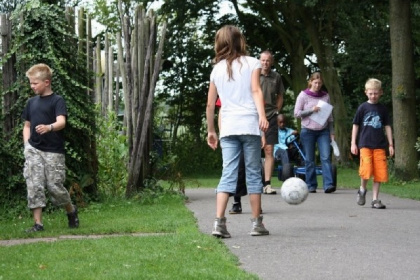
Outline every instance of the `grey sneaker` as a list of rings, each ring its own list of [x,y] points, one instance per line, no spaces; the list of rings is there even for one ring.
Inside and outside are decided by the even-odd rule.
[[[366,199],[365,200],[366,196],[367,190],[366,190],[363,192],[359,189],[357,193],[357,204],[362,206],[365,205]]]
[[[43,225],[35,223],[33,226],[33,227],[30,228],[24,231],[27,233],[29,233],[43,231],[44,229]]]
[[[267,230],[262,222],[263,218],[262,216],[257,217],[259,218],[255,218],[251,219],[252,225],[251,237],[252,236],[256,236],[269,235],[269,231]]]
[[[212,233],[213,236],[223,238],[230,238],[231,236],[226,227],[226,217],[222,217],[224,218],[216,218],[214,222],[214,225]]]
[[[372,208],[381,209],[385,209],[386,207],[385,205],[381,203],[381,200],[373,200],[371,204],[372,206]]]
[[[276,194],[276,190],[275,190],[270,186],[272,185],[268,185],[263,188],[263,193],[266,194]]]

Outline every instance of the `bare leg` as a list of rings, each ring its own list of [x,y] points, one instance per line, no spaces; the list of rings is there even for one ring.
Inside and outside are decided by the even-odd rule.
[[[367,190],[367,186],[368,180],[362,179],[361,180],[361,186],[364,190],[365,192]]]
[[[33,218],[35,223],[38,224],[42,225],[42,208],[34,208],[33,210],[32,208]]]
[[[260,216],[261,206],[261,194],[251,194],[249,195],[251,207],[252,213],[252,218],[256,218]]]
[[[216,218],[221,218],[225,217],[225,212],[229,198],[229,193],[219,192],[216,196]]]
[[[274,167],[273,145],[266,145],[264,148],[265,159],[264,168],[265,173],[264,176],[264,180],[266,181],[270,181],[272,176],[272,172]]]
[[[381,183],[379,182],[373,182],[372,192],[373,194],[373,200],[377,200],[378,199],[379,191]]]

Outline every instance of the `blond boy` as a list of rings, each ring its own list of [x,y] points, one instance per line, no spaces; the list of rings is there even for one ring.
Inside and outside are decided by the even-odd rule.
[[[357,195],[357,201],[358,205],[364,205],[367,191],[367,184],[369,179],[373,176],[372,197],[371,207],[377,209],[385,209],[386,207],[378,198],[381,183],[388,181],[388,177],[386,153],[387,148],[390,156],[394,155],[393,141],[390,116],[386,107],[378,102],[383,93],[381,82],[377,79],[369,78],[365,85],[365,93],[368,100],[360,105],[353,120],[353,124],[351,140],[351,153],[357,156],[360,148],[360,160],[359,175],[361,179],[361,185]]]
[[[43,231],[44,227],[42,221],[42,210],[46,205],[45,187],[47,188],[51,197],[52,204],[66,208],[69,228],[75,228],[79,226],[79,222],[77,209],[71,202],[70,196],[67,190],[63,185],[65,178],[65,155],[63,130],[66,124],[67,112],[65,101],[62,97],[54,93],[51,87],[52,71],[48,65],[44,64],[36,64],[26,72],[30,85],[36,96],[29,99],[23,112],[22,117],[24,119],[23,136],[25,163],[23,173],[27,183],[28,205],[32,212],[34,221],[34,225],[25,232],[34,232]]]

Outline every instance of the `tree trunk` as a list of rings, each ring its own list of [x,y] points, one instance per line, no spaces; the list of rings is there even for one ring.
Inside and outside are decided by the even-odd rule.
[[[414,67],[413,58],[413,47],[411,27],[411,21],[410,0],[390,0],[390,29],[391,47],[392,69],[392,89],[393,111],[393,120],[395,156],[395,176],[402,180],[411,180],[419,177],[417,166],[417,152],[415,148],[416,138],[416,108]]]
[[[107,97],[107,110],[112,112],[113,108],[113,100],[114,92],[113,88],[114,78],[114,55],[112,46],[109,46],[108,55],[107,65],[108,73],[108,83],[107,90],[108,88]]]
[[[129,169],[128,179],[126,191],[126,196],[131,196],[134,192],[136,186],[140,184],[140,173],[142,169],[142,165],[146,162],[142,162],[145,152],[147,144],[152,116],[152,111],[155,87],[158,77],[160,66],[164,40],[166,31],[166,24],[164,24],[162,31],[161,40],[154,64],[154,70],[150,84],[146,89],[145,82],[143,80],[142,91],[148,90],[144,95],[147,96],[147,102],[143,120],[138,122],[135,131],[136,141],[133,146],[133,152],[131,155],[131,159]],[[148,68],[149,70],[153,55],[152,52],[155,32],[154,25],[152,25],[149,44],[144,66],[145,68],[144,78],[149,78]]]
[[[101,93],[102,94],[103,79],[104,73],[104,69],[102,69],[102,61],[100,43],[100,39],[98,36],[97,38],[95,50],[95,64],[94,73],[96,73],[95,78],[95,94],[94,101],[97,105],[102,103]]]
[[[310,17],[305,16],[308,12],[302,15],[302,18],[305,26],[320,68],[323,76],[324,82],[330,96],[331,103],[334,107],[333,113],[335,129],[336,141],[340,149],[342,162],[349,162],[350,156],[350,134],[351,128],[345,126],[347,118],[347,111],[345,106],[339,81],[338,74],[334,65],[334,53],[336,53],[332,45],[333,38],[327,35],[333,35],[333,24],[329,22],[322,24],[314,22]]]
[[[86,38],[86,32],[87,32],[86,28],[85,15],[84,9],[83,7],[79,9],[78,14],[78,34],[79,38]],[[83,41],[85,40],[78,40],[78,53],[79,57],[84,58],[87,52],[86,47],[86,43]]]
[[[139,28],[138,27],[138,9],[136,9],[134,19],[134,26],[131,38],[132,39],[131,44],[131,48],[132,59],[131,63],[133,80],[132,79],[133,91],[132,89],[133,94],[133,98],[132,102],[133,106],[132,108],[133,124],[133,128],[137,128],[137,122],[141,120],[138,118],[139,106],[140,84],[139,70],[138,67],[139,62],[138,51],[137,52],[139,42],[138,39]],[[133,142],[134,144],[135,140],[134,138]],[[135,138],[135,133],[134,136]]]
[[[108,98],[108,88],[110,84],[109,81],[110,76],[109,73],[110,69],[108,67],[110,45],[109,40],[108,34],[105,34],[104,58],[104,80],[103,85],[104,87],[101,93],[101,104],[100,102],[101,108],[101,112],[104,117],[107,113],[107,108],[109,99]]]
[[[89,14],[87,14],[86,25],[86,75],[90,75],[91,72],[92,74],[93,68],[93,61],[92,40],[92,23]],[[90,97],[91,95],[91,100],[94,101],[94,92],[92,89],[94,86],[95,79],[92,77],[92,78],[88,79],[87,89],[87,93]]]

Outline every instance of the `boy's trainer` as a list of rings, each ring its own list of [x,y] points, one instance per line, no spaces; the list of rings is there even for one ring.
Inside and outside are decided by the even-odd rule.
[[[257,217],[259,218],[255,218],[251,219],[252,225],[251,237],[252,236],[256,236],[269,235],[269,231],[267,230],[262,222],[263,218],[262,216]]]
[[[263,189],[264,194],[276,194],[276,190],[275,190],[270,186],[272,185],[266,185]]]
[[[77,228],[79,227],[79,223],[78,212],[77,208],[74,204],[74,211],[72,213],[68,213],[67,215],[68,219],[68,226],[71,228]]]
[[[387,207],[383,204],[382,204],[381,200],[373,200],[371,204],[372,206],[372,208],[379,209],[384,209]]]
[[[215,220],[213,229],[212,234],[214,236],[224,238],[230,238],[231,236],[226,227],[226,217],[222,217],[224,218],[216,218]]]
[[[365,205],[366,200],[366,196],[367,190],[363,191],[362,192],[359,188],[357,195],[357,204],[362,206]]]
[[[29,233],[43,231],[44,229],[43,225],[35,223],[33,226],[33,227],[30,228],[25,231],[25,232]]]

